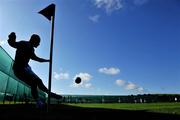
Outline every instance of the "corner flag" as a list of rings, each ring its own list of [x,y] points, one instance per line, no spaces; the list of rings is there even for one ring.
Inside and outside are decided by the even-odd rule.
[[[48,98],[47,111],[48,111],[50,103],[51,93],[51,84],[52,70],[52,60],[53,56],[52,58],[53,54],[53,45],[54,31],[54,27],[55,13],[55,4],[52,4],[48,6],[47,7],[40,11],[38,12],[41,14],[46,17],[49,21],[52,21],[51,37],[50,50],[50,55],[49,70],[49,77],[48,90],[49,90],[48,94]]]
[[[42,10],[37,13],[39,13],[43,15],[45,17],[50,21],[51,21],[51,17],[55,15],[55,4],[52,4],[48,6]]]

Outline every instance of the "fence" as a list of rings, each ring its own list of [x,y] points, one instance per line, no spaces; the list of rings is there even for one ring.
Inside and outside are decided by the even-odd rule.
[[[30,86],[29,86],[23,82],[18,79],[14,74],[12,70],[12,66],[14,61],[13,60],[4,49],[0,46],[0,102],[4,102],[3,103],[7,101],[16,103],[17,102],[26,102],[27,100],[29,101],[33,101],[31,94],[31,91]],[[46,95],[45,93],[39,90],[38,90],[40,98],[45,99]]]

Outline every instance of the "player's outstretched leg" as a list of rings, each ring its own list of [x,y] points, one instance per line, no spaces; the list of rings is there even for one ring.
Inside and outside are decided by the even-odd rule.
[[[52,92],[51,93],[51,97],[58,99],[61,99],[64,98],[60,95],[56,94]]]
[[[38,83],[38,86],[40,89],[48,94],[48,90],[44,84],[43,83],[41,79],[37,79]],[[51,97],[58,99],[61,99],[64,98],[60,95],[56,94],[52,92],[51,93]]]

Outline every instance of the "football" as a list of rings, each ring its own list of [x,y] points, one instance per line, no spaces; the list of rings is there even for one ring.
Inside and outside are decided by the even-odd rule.
[[[76,85],[77,84],[81,83],[81,78],[79,77],[78,76],[75,80]]]

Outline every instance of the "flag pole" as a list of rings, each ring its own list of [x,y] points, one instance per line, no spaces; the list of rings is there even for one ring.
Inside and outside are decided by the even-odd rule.
[[[52,66],[53,52],[53,47],[54,33],[54,24],[55,16],[55,12],[54,15],[51,16],[52,20],[51,36],[50,51],[50,55],[49,70],[49,77],[48,90],[49,90],[48,93],[48,98],[47,111],[49,111],[50,105],[51,91],[51,85],[52,71]]]
[[[50,21],[52,21],[51,24],[52,22],[51,35],[50,48],[49,63],[49,74],[48,89],[48,94],[47,113],[49,110],[50,106],[51,90],[51,85],[52,71],[53,51],[53,45],[54,33],[54,29],[55,13],[55,4],[51,4],[42,10],[37,13],[39,13],[43,15],[45,17]]]

